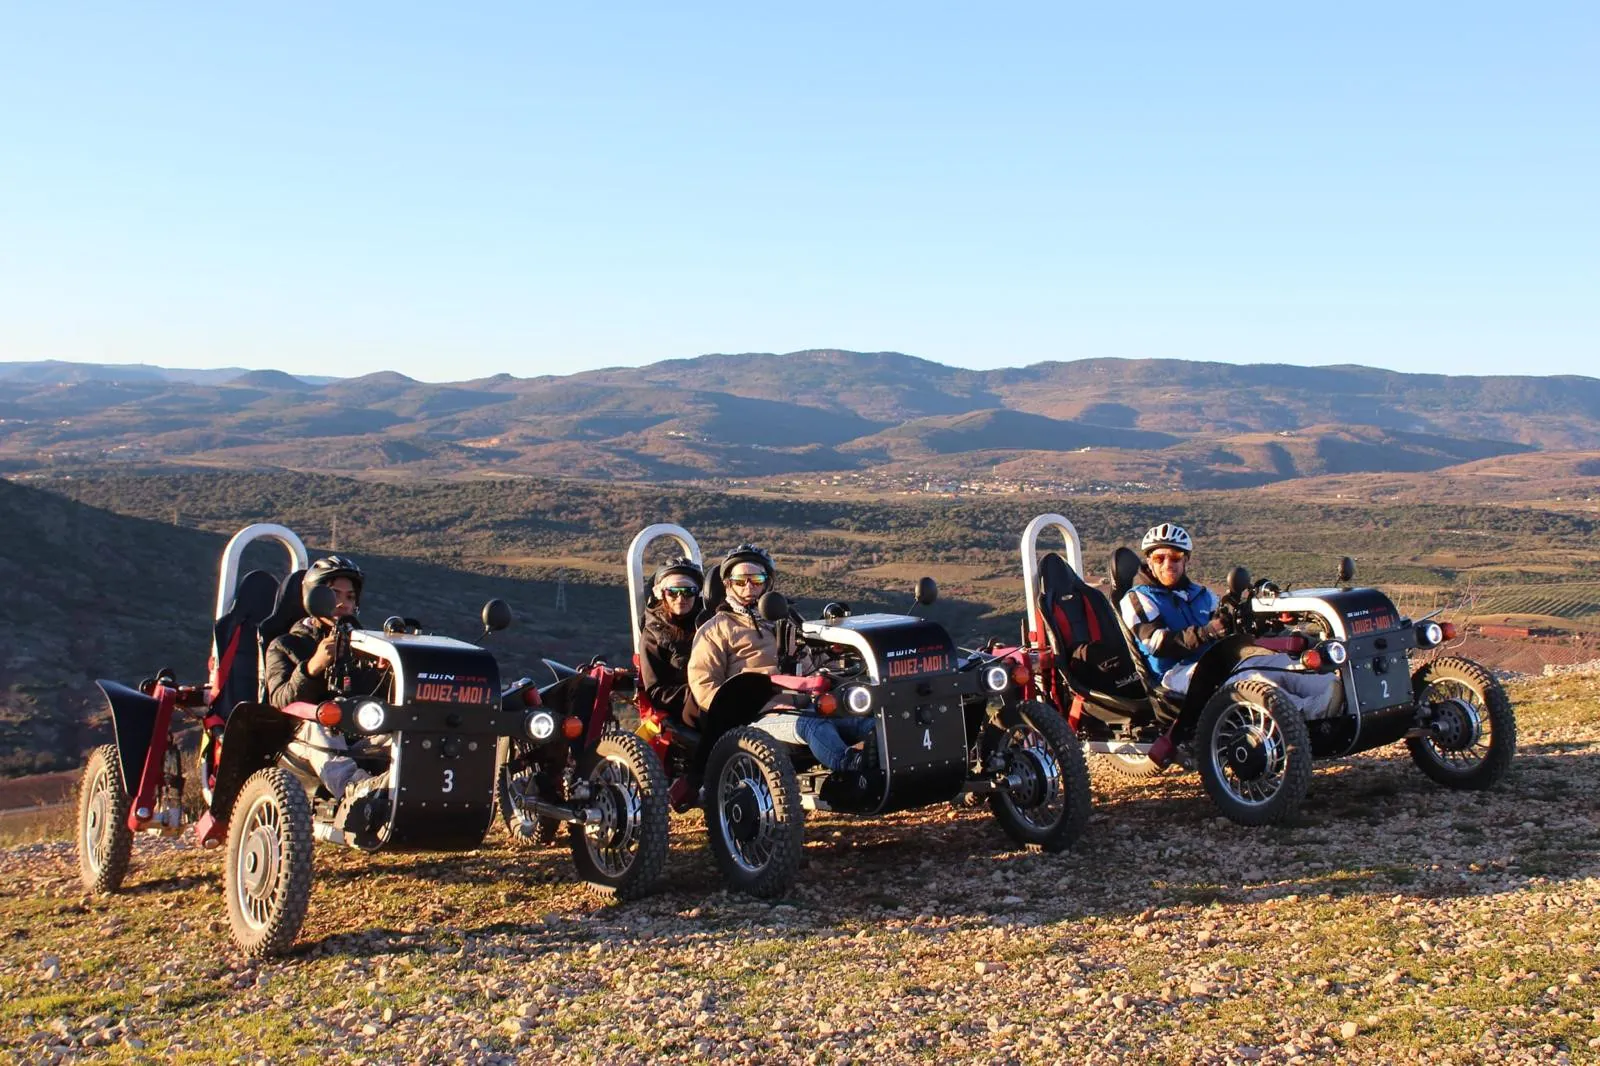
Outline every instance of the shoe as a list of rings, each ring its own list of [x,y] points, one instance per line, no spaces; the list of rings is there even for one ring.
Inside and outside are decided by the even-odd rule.
[[[668,797],[670,806],[675,812],[682,813],[699,803],[700,784],[687,776],[682,776],[673,781],[669,789]]]
[[[848,750],[840,766],[836,772],[851,775],[858,775],[865,769],[865,752],[861,749],[853,748]]]
[[[363,850],[375,850],[381,842],[379,832],[388,821],[390,810],[390,801],[388,789],[388,774],[385,772],[375,776],[364,777],[347,786],[339,808],[335,816],[335,823],[349,844]]]

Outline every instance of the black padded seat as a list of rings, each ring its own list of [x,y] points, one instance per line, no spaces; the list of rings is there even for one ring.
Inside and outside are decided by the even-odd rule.
[[[238,703],[256,699],[259,689],[258,627],[272,614],[279,587],[279,580],[268,571],[254,570],[244,575],[237,584],[230,607],[214,624],[209,691],[211,707],[224,716]]]
[[[1051,552],[1041,560],[1039,608],[1057,664],[1078,687],[1129,702],[1127,713],[1147,709],[1142,702],[1148,691],[1138,669],[1139,657],[1125,634],[1115,611],[1102,592],[1086,583],[1059,554]]]
[[[702,609],[698,620],[702,624],[714,616],[719,607],[726,601],[726,589],[720,573],[720,565],[709,567],[705,572],[706,580],[704,585],[702,599]]]
[[[274,640],[288,632],[296,622],[305,617],[302,589],[305,570],[297,570],[286,576],[279,587],[271,615],[258,627],[262,649],[266,648]]]

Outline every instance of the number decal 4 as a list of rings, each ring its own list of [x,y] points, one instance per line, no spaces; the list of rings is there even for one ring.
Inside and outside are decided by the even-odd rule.
[[[441,791],[445,793],[450,793],[453,789],[453,781],[454,773],[453,769],[445,769],[443,772],[444,778]]]
[[[925,729],[922,745],[926,750],[932,750],[933,746],[933,742],[931,738],[931,729]]]

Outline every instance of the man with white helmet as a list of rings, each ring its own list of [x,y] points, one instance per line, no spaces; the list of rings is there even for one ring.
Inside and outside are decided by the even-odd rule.
[[[1191,580],[1186,568],[1194,547],[1189,531],[1176,523],[1164,522],[1148,529],[1139,545],[1144,562],[1135,581],[1120,603],[1122,618],[1137,641],[1138,647],[1167,690],[1186,693],[1196,664],[1213,642],[1229,634],[1229,626],[1217,613],[1218,601],[1210,589]],[[1324,717],[1334,708],[1339,694],[1337,677],[1294,669],[1295,661],[1283,653],[1262,653],[1243,660],[1234,676],[1262,679],[1283,691],[1308,719]]]

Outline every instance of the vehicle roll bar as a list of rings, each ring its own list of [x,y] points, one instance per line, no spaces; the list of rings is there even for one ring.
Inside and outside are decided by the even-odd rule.
[[[663,537],[671,537],[676,541],[686,556],[698,566],[703,566],[703,559],[698,543],[688,531],[677,525],[669,523],[657,523],[644,528],[634,537],[628,549],[627,562],[630,611],[630,626],[634,656],[643,657],[641,619],[649,591],[644,566],[645,552],[652,542]]]
[[[214,619],[220,619],[226,613],[231,603],[239,575],[238,571],[244,550],[250,543],[258,539],[271,539],[283,546],[290,558],[290,573],[309,567],[309,555],[302,541],[293,531],[282,525],[271,523],[256,523],[239,530],[226,545],[221,561]]]
[[[1041,627],[1037,618],[1039,585],[1038,542],[1040,534],[1049,527],[1059,531],[1064,542],[1067,562],[1080,577],[1084,576],[1081,541],[1073,524],[1064,516],[1052,513],[1038,515],[1030,521],[1022,534],[1020,547],[1022,559],[1026,616],[1031,627],[1038,631]]]

